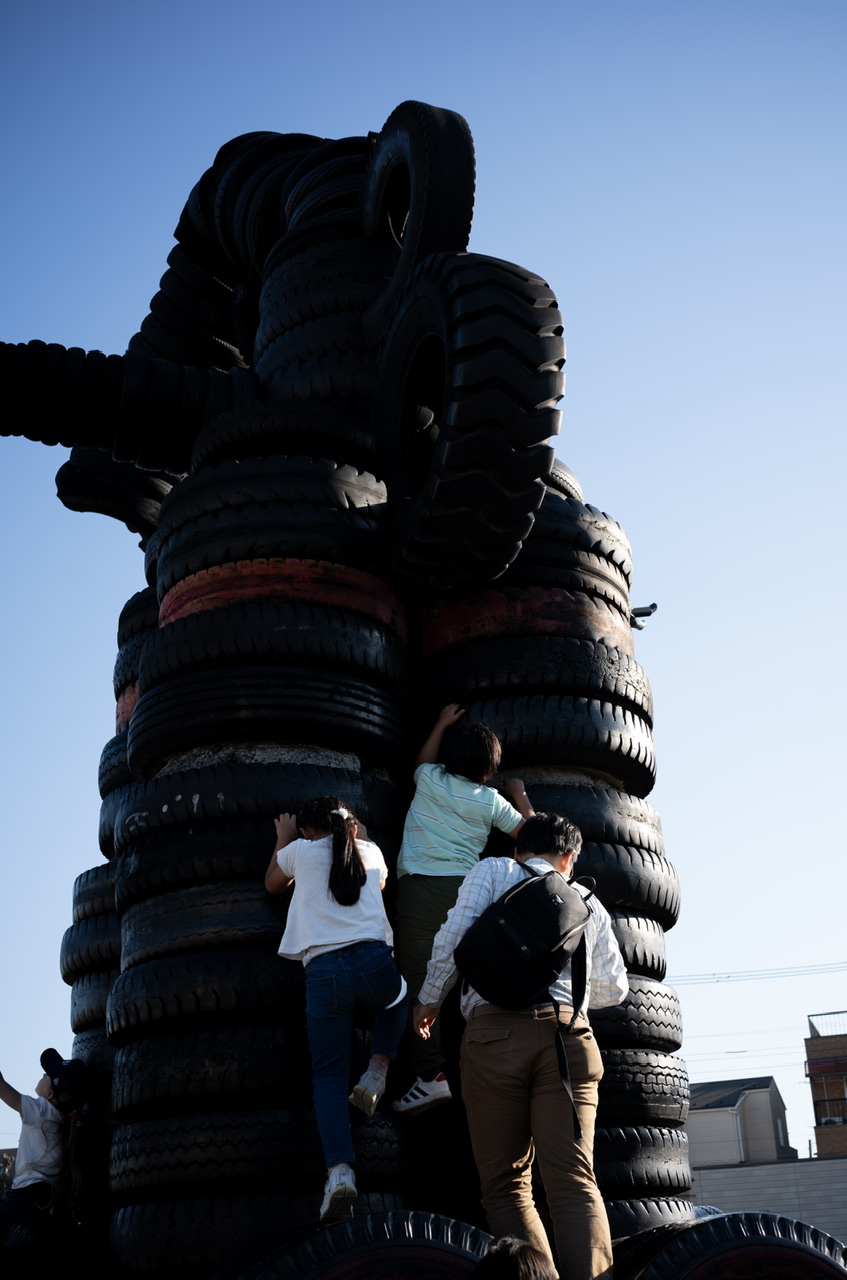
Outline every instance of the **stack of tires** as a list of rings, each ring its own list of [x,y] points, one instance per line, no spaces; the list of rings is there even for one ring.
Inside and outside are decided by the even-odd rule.
[[[148,587],[129,600],[119,620],[115,733],[100,758],[101,849],[108,862],[78,877],[61,969],[71,988],[75,1050],[112,1083],[112,1257],[125,1274],[201,1274],[241,1252],[256,1258],[226,1274],[335,1275],[345,1254],[381,1257],[385,1274],[469,1274],[483,1234],[411,1208],[433,1150],[415,1158],[410,1133],[386,1112],[354,1119],[360,1193],[355,1219],[295,1244],[317,1217],[324,1169],[312,1107],[301,968],[276,956],[288,902],[263,890],[276,816],[315,794],[338,794],[351,804],[391,863],[399,843],[412,750],[442,704],[458,700],[504,740],[504,769],[523,775],[536,808],[565,812],[584,833],[579,872],[594,877],[628,966],[630,994],[621,1006],[591,1015],[605,1064],[594,1153],[623,1277],[702,1279],[740,1236],[767,1236],[766,1252],[744,1254],[774,1262],[774,1275],[843,1274],[843,1257],[817,1232],[762,1215],[723,1215],[701,1223],[692,1214],[683,1125],[689,1103],[677,995],[665,985],[664,931],[677,921],[679,890],[648,795],[655,779],[650,686],[632,654],[630,548],[619,525],[588,504],[567,468],[551,468],[565,362],[560,313],[547,283],[514,264],[466,253],[474,200],[474,156],[468,125],[454,112],[406,101],[375,136],[328,141],[307,135],[247,134],[225,145],[189,196],[160,288],[124,358],[35,343],[0,347],[16,433],[77,447],[59,478],[60,497],[72,509],[104,511],[142,534]],[[439,1162],[471,1190],[474,1172],[457,1128],[436,1122]],[[287,1242],[254,1255],[263,1238],[291,1229]],[[360,1028],[354,1072],[365,1064],[368,1028]],[[448,1180],[429,1178],[431,1209]],[[67,440],[55,425],[82,422]]]
[[[423,725],[445,701],[459,701],[503,738],[507,766],[525,775],[535,806],[568,812],[586,836],[581,865],[611,911],[632,979],[627,1004],[595,1020],[607,1067],[596,1156],[616,1235],[688,1215],[683,1123],[687,1097],[675,996],[664,987],[663,929],[675,923],[679,893],[647,795],[654,780],[649,683],[634,659],[629,619],[630,553],[623,531],[584,501],[572,475],[551,467],[565,363],[560,313],[547,283],[513,264],[465,253],[473,204],[473,149],[466,123],[453,113],[405,102],[373,140],[250,134],[223,148],[188,200],[161,288],[110,387],[118,409],[115,456],[169,473],[141,485],[148,588],[128,602],[120,621],[115,682],[118,730],[101,757],[102,839],[121,929],[107,960],[67,961],[80,1031],[114,1059],[113,1250],[129,1272],[206,1266],[273,1226],[315,1217],[322,1180],[303,1029],[302,972],[274,955],[288,905],[263,891],[275,815],[322,791],[348,799],[391,860],[399,840],[410,755]],[[406,1133],[383,1113],[358,1125],[360,1213],[403,1206],[411,1184]],[[66,475],[67,500],[138,520],[136,490],[120,501],[107,490],[126,483],[119,469],[92,488]]]
[[[585,504],[577,482],[568,469],[555,466],[544,503],[517,559],[497,580],[472,593],[456,592],[427,608],[421,630],[430,705],[461,701],[472,717],[492,726],[504,743],[504,769],[524,777],[534,808],[564,813],[580,827],[584,842],[577,873],[594,878],[599,898],[609,910],[629,975],[629,994],[622,1006],[590,1015],[605,1062],[595,1145],[595,1164],[615,1237],[691,1216],[690,1183],[684,1125],[689,1103],[685,1066],[673,1053],[681,1046],[681,1022],[677,994],[662,983],[666,972],[664,931],[676,922],[679,908],[678,878],[664,855],[659,817],[645,798],[653,786],[652,702],[648,679],[634,658],[629,596],[632,568],[629,544],[621,527],[599,510]]]
[[[122,645],[120,705],[129,715],[124,751],[132,780],[107,795],[122,946],[122,972],[109,991],[108,1032],[115,1055],[113,1105],[117,1129],[112,1153],[113,1249],[117,1262],[132,1272],[159,1271],[163,1265],[201,1269],[280,1226],[316,1218],[325,1171],[312,1108],[308,1049],[304,1032],[302,968],[276,956],[288,899],[268,896],[262,883],[273,845],[273,817],[315,794],[338,794],[350,803],[390,858],[402,813],[390,771],[406,749],[405,703],[408,662],[404,608],[386,578],[385,490],[374,474],[324,459],[271,454],[212,462],[195,470],[166,497],[148,559],[156,623]],[[361,1212],[403,1207],[403,1166],[395,1125],[382,1114],[356,1126]]]

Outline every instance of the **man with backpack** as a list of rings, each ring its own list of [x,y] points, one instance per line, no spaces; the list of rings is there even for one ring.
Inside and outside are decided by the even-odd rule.
[[[609,914],[586,887],[575,885],[589,912],[576,927],[584,941],[585,983],[577,976],[577,955],[557,974],[556,946],[547,994],[516,1009],[514,989],[505,998],[512,1007],[502,1007],[494,999],[504,956],[510,970],[520,969],[529,946],[525,925],[515,918],[507,899],[522,885],[536,872],[546,881],[545,896],[563,904],[573,891],[564,882],[571,876],[582,842],[579,829],[558,814],[538,813],[524,824],[517,836],[516,858],[485,858],[467,874],[455,905],[435,939],[426,977],[414,1015],[415,1030],[425,1039],[445,997],[460,975],[463,938],[478,920],[481,935],[472,970],[487,993],[487,1000],[465,981],[460,1002],[466,1022],[461,1054],[462,1093],[489,1226],[494,1236],[514,1235],[527,1240],[551,1258],[550,1246],[532,1197],[532,1163],[537,1154],[552,1219],[560,1272],[571,1280],[609,1280],[613,1272],[609,1223],[593,1171],[593,1137],[602,1060],[585,1014],[586,1010],[620,1004],[628,990],[623,960],[612,932]],[[505,930],[499,945],[486,944],[491,920]],[[538,899],[537,915],[543,932],[549,904]]]

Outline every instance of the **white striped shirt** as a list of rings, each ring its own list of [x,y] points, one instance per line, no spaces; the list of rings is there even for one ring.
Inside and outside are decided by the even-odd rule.
[[[421,1003],[439,1007],[458,977],[452,953],[472,923],[513,884],[525,878],[521,865],[512,858],[487,858],[476,865],[465,878],[456,901],[435,939],[425,981],[418,997]],[[624,963],[612,931],[610,914],[595,896],[588,903],[591,916],[585,930],[587,992],[581,1010],[619,1005],[629,992]],[[549,989],[552,999],[565,1006],[572,1007],[572,993],[569,966]],[[462,1014],[467,1018],[474,1007],[485,1002],[473,988],[468,987],[461,995]],[[543,858],[533,857],[526,861],[542,872],[550,870],[550,863]]]

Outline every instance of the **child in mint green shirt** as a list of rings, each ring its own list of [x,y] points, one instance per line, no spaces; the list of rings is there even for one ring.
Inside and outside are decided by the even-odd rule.
[[[406,819],[398,864],[398,905],[395,938],[395,955],[414,1003],[425,976],[434,938],[456,900],[462,880],[478,860],[493,827],[515,837],[524,821],[533,814],[522,780],[512,779],[503,784],[513,803],[485,784],[499,769],[502,752],[500,740],[487,726],[463,720],[464,709],[456,703],[444,707],[416,760],[416,791]],[[411,1036],[411,1057],[418,1078],[403,1098],[393,1104],[395,1110],[409,1115],[450,1100],[451,1095],[443,1069],[445,1060],[439,1034],[426,1040]]]

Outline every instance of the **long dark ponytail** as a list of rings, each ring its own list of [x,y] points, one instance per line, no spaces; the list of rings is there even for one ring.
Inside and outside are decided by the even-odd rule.
[[[358,900],[367,875],[353,832],[357,822],[356,816],[339,797],[322,796],[309,799],[297,814],[296,821],[298,830],[306,826],[329,833],[332,843],[332,860],[329,876],[329,891],[339,904],[347,906],[354,905]]]

